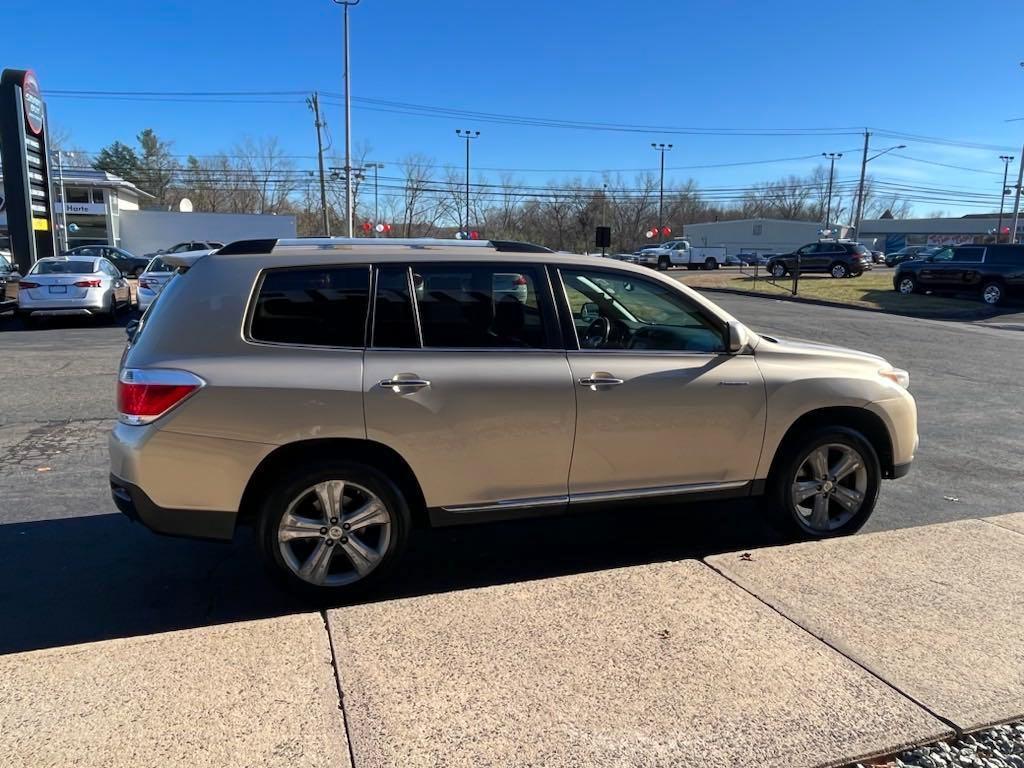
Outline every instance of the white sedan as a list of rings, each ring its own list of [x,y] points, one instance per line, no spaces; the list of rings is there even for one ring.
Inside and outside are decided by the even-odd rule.
[[[129,284],[120,271],[107,258],[90,256],[57,256],[40,259],[18,283],[18,313],[27,318],[43,315],[87,315],[102,316],[113,323],[119,309],[130,309],[132,300]]]
[[[158,256],[151,260],[139,276],[137,289],[138,307],[140,311],[145,311],[153,302],[166,283],[172,278],[175,272],[175,267],[164,262],[162,258]]]

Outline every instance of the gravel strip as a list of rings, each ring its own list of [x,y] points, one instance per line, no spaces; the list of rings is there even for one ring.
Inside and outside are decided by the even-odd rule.
[[[941,741],[934,744],[909,750],[883,762],[857,763],[857,768],[1024,768],[1024,721],[998,726],[971,734],[954,741]]]

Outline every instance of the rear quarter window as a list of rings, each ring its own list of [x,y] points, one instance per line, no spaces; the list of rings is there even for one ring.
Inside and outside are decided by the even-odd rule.
[[[370,271],[367,266],[332,267],[277,269],[266,272],[259,284],[251,315],[249,334],[252,341],[332,347],[361,347],[365,345]]]

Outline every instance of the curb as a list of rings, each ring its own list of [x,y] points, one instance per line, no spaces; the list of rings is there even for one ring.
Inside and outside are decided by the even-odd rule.
[[[811,298],[791,295],[774,294],[758,291],[749,291],[720,287],[698,287],[680,282],[695,291],[729,294],[733,295],[772,299],[812,305],[907,317],[915,319],[964,321],[975,322],[991,318],[996,316],[986,314],[981,310],[959,311],[939,317],[910,312],[888,310],[884,309],[857,305],[824,299]],[[1024,330],[1024,325],[1010,324],[1004,324],[1005,329]]]

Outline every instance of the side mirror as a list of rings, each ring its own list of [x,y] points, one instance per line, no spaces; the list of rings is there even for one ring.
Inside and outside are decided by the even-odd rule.
[[[735,355],[740,353],[748,346],[749,340],[749,335],[747,329],[742,324],[734,320],[728,322],[728,352]]]
[[[597,319],[600,315],[600,309],[598,304],[594,302],[588,302],[583,304],[580,310],[580,319],[586,321],[592,321]]]
[[[129,343],[133,342],[136,333],[139,327],[140,323],[139,319],[136,318],[131,320],[126,324],[125,329],[126,336],[128,337]]]

